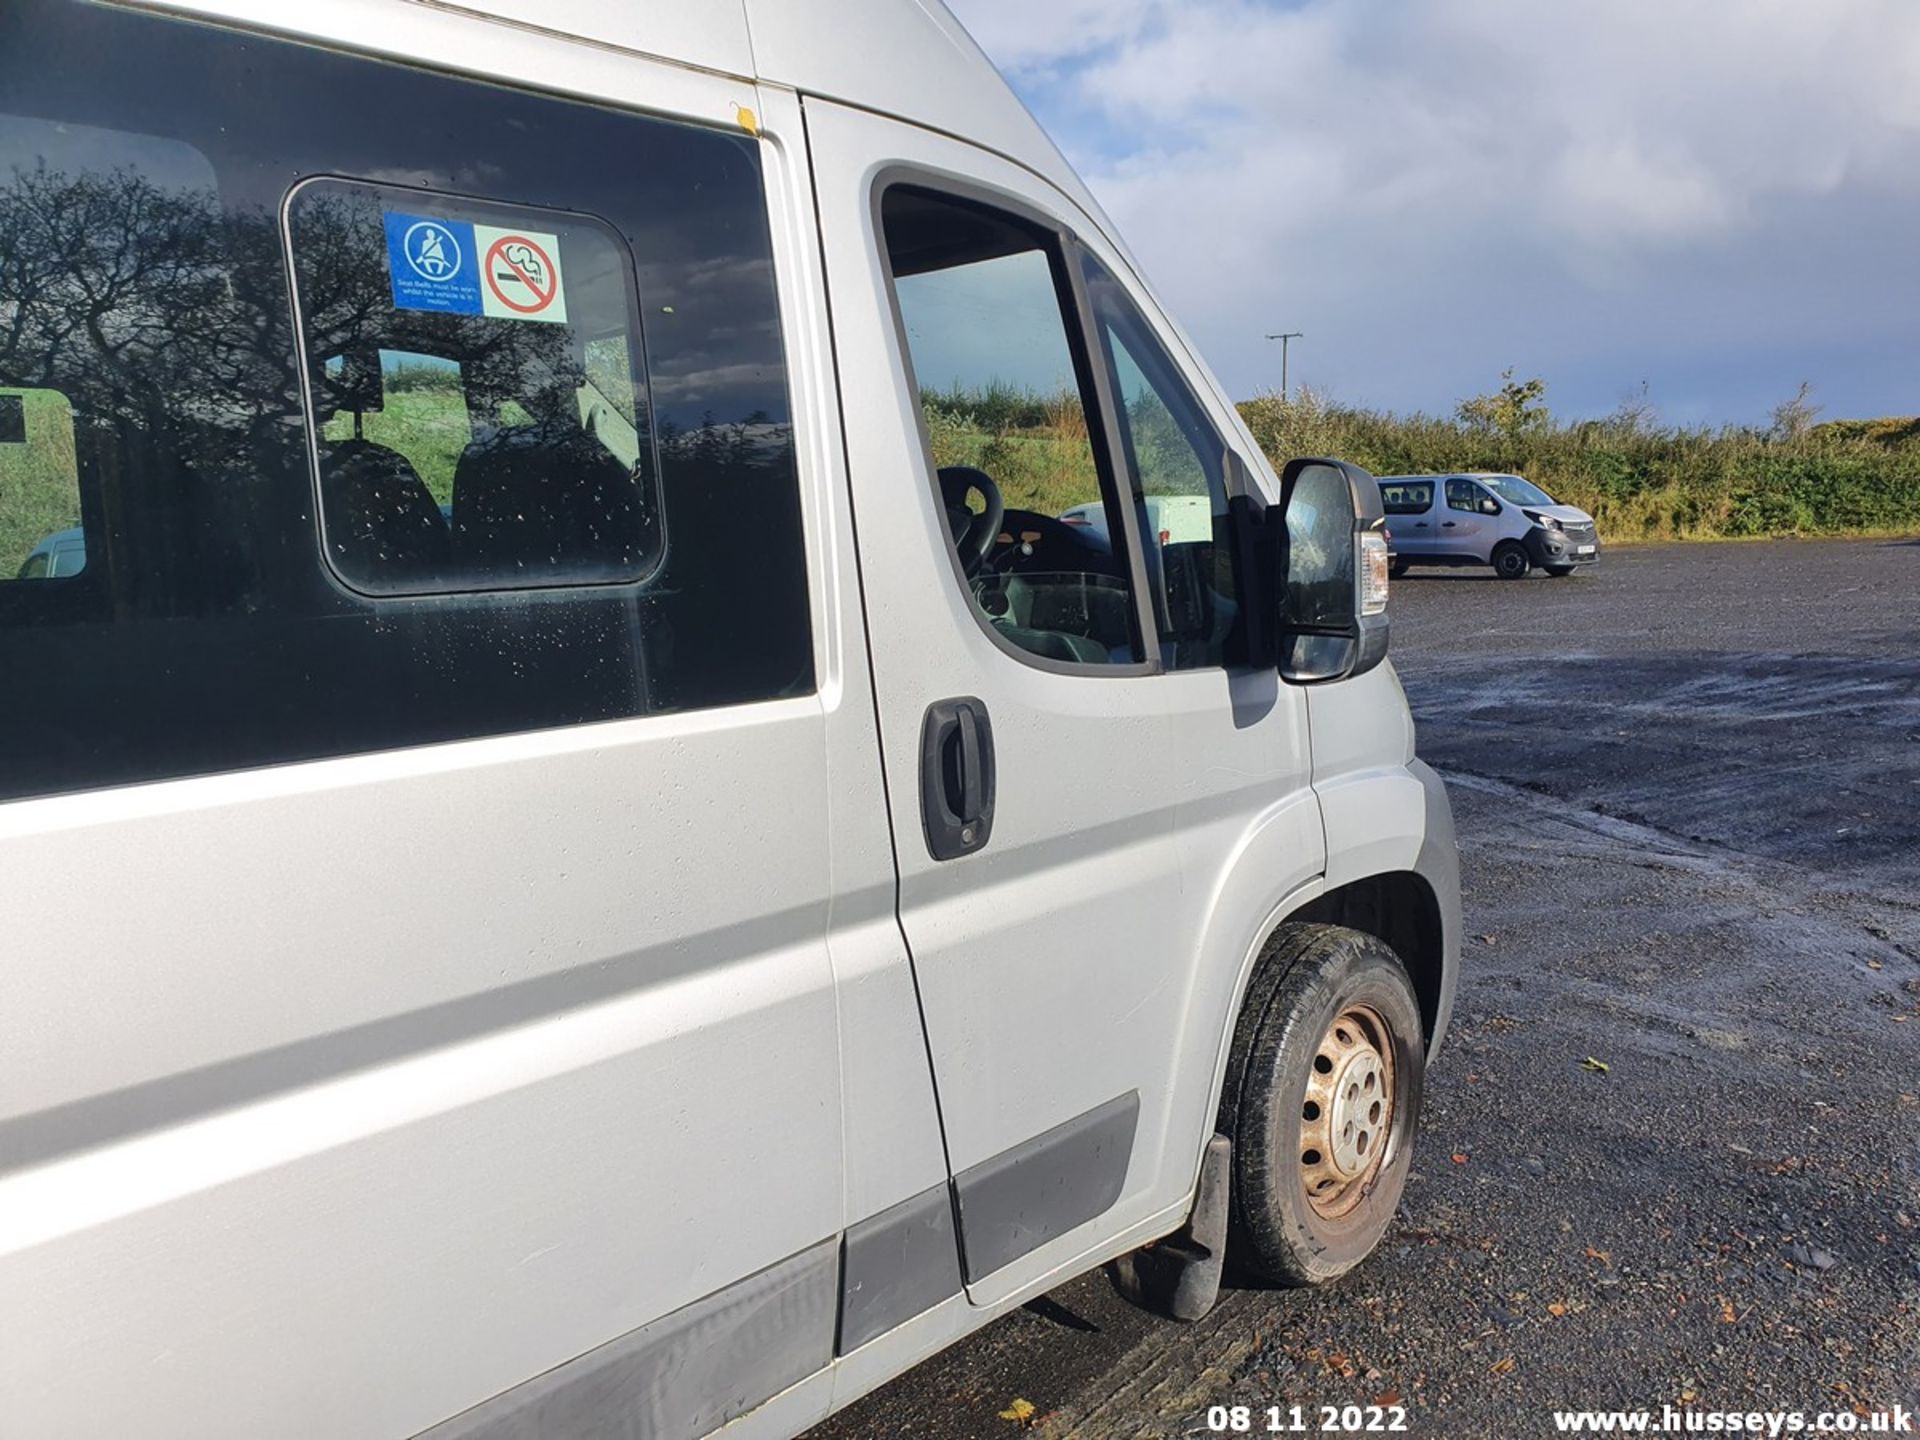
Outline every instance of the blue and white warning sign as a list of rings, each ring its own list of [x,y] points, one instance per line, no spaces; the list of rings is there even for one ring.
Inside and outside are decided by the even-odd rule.
[[[384,216],[393,303],[396,308],[476,315],[483,313],[478,258],[472,224],[388,211]]]
[[[387,211],[384,216],[393,302],[396,308],[562,323],[567,319],[558,236],[549,233],[489,226]]]

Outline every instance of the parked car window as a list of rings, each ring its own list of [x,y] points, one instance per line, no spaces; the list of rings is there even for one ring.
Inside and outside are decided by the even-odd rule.
[[[1485,484],[1502,498],[1516,505],[1529,506],[1546,506],[1558,503],[1548,493],[1520,476],[1512,475],[1494,475],[1485,477]]]
[[[1234,564],[1225,473],[1226,445],[1148,324],[1117,281],[1097,260],[1083,252],[1082,264],[1117,407],[1116,419],[1146,552],[1166,669],[1196,668],[1229,664],[1242,649],[1242,608]]]
[[[56,389],[23,388],[0,393],[0,581],[69,578],[86,567],[86,544],[75,455],[72,409],[65,395]]]
[[[1390,515],[1423,513],[1431,508],[1434,489],[1432,481],[1383,481],[1380,488],[1385,512]]]
[[[1448,507],[1453,510],[1480,513],[1486,503],[1493,502],[1497,510],[1497,504],[1483,487],[1472,481],[1453,479],[1446,482],[1446,495]]]
[[[979,620],[1011,647],[1056,664],[1096,666],[1136,663],[1143,658],[1123,527],[1086,522],[1089,506],[1109,516],[1116,490],[1088,415],[1095,413],[1086,366],[1072,339],[1072,303],[1056,238],[1048,231],[1012,215],[912,187],[896,186],[882,200],[886,239],[912,383],[917,386],[930,447],[930,461],[958,567]],[[989,525],[988,494],[1005,505],[999,525]]]
[[[71,467],[39,465],[31,522],[0,513],[0,574],[43,573],[36,583],[0,583],[0,670],[51,682],[0,686],[0,797],[44,793],[807,693],[815,685],[804,541],[759,141],[745,133],[666,121],[180,19],[68,0],[14,0],[0,13],[0,392],[25,392],[26,446],[0,446],[3,466],[40,447],[45,391],[71,410]],[[467,226],[519,235],[495,297],[433,305],[395,289],[394,256],[433,265],[466,253]],[[69,527],[83,531],[81,570],[30,552]],[[434,246],[387,239],[395,215],[442,226]]]

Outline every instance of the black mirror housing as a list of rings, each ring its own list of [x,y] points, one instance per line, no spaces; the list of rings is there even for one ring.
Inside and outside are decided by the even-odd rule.
[[[1274,635],[1278,669],[1284,679],[1297,684],[1325,683],[1356,676],[1378,666],[1388,652],[1386,515],[1376,480],[1361,467],[1333,458],[1302,457],[1288,463],[1281,475],[1280,524],[1269,524],[1270,572],[1276,579]]]

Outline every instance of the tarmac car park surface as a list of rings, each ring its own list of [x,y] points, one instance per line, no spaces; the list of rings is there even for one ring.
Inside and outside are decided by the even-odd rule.
[[[1288,1406],[1404,1404],[1411,1434],[1462,1437],[1552,1434],[1555,1408],[1871,1411],[1920,1404],[1920,540],[1625,547],[1580,577],[1503,585],[1487,571],[1418,571],[1393,585],[1394,658],[1420,725],[1419,751],[1448,778],[1459,826],[1467,923],[1460,998],[1449,1042],[1428,1079],[1421,1147],[1399,1220],[1374,1258],[1328,1290],[1286,1293],[1233,1283],[1205,1321],[1185,1327],[1131,1309],[1094,1273],[1013,1314],[810,1432],[811,1438],[1206,1435],[1209,1405]]]

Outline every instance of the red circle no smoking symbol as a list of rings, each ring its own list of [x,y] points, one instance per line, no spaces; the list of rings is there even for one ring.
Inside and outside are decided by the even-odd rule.
[[[507,235],[498,239],[490,246],[483,263],[485,282],[494,296],[500,303],[521,314],[537,314],[550,306],[559,290],[553,260],[540,245],[525,236]]]

